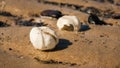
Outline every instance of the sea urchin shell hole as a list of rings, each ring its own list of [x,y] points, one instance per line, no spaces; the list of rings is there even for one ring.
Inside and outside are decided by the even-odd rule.
[[[74,28],[72,24],[69,25],[71,26],[64,25],[64,28],[63,26],[62,30],[73,31],[74,31]]]

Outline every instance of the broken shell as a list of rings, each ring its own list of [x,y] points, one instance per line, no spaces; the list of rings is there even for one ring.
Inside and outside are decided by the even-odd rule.
[[[47,16],[50,17],[57,18],[57,19],[62,16],[62,12],[61,12],[58,10],[45,10],[41,12],[42,17],[43,16]]]
[[[79,30],[81,26],[79,19],[75,16],[64,16],[60,18],[59,18],[57,22],[57,26],[59,29],[60,30],[73,31],[79,31]]]
[[[100,20],[98,16],[96,14],[90,13],[89,17],[88,18],[88,23],[90,24],[103,25],[107,25],[107,23],[105,23],[105,22]]]
[[[30,32],[30,40],[33,45],[35,49],[44,50],[50,50],[54,48],[55,48],[56,44],[57,46],[58,41],[58,37],[55,32],[55,30],[54,32],[51,28],[44,26],[42,27],[33,27],[31,31]]]

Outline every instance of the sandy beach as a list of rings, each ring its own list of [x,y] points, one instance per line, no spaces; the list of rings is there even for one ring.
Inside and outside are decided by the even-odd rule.
[[[120,68],[120,16],[120,4],[119,0],[113,0],[114,2],[115,3],[106,1],[104,2],[100,2],[93,0],[42,0],[13,0],[0,0],[0,68]],[[30,41],[29,35],[30,31],[34,25],[27,26],[26,24],[24,25],[25,22],[29,22],[30,19],[39,18],[40,14],[43,10],[48,10],[46,9],[56,10],[60,10],[63,14],[68,15],[73,15],[77,16],[82,24],[81,30],[77,33],[73,31],[62,31],[58,30],[57,25],[56,27],[57,19],[45,18],[42,19],[44,22],[41,24],[50,27],[58,34],[59,38],[59,42],[56,46],[52,51],[43,51],[37,50],[35,49]],[[91,7],[95,9],[98,14],[98,17],[102,20],[108,24],[112,24],[110,25],[101,25],[89,24],[88,22],[88,18],[89,14],[87,13],[88,7],[91,8]],[[24,24],[18,24],[22,22]]]

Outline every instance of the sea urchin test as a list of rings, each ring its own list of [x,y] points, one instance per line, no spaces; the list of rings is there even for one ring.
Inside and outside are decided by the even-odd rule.
[[[33,27],[30,32],[30,40],[33,45],[35,49],[44,50],[50,50],[54,49],[58,42],[58,36],[57,36],[55,31],[48,27],[44,26],[40,27]]]
[[[64,16],[60,18],[59,18],[57,22],[57,26],[59,29],[60,30],[73,31],[79,31],[79,30],[81,26],[79,19],[75,16]]]

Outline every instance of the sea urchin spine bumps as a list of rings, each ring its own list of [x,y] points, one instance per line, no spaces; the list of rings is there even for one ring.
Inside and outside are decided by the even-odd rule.
[[[42,27],[33,27],[31,31],[30,32],[30,40],[33,45],[35,49],[44,50],[50,50],[54,49],[58,42],[58,37],[55,32],[55,30],[54,32],[51,28],[44,26]]]
[[[79,30],[81,26],[81,24],[79,20],[76,16],[62,16],[64,17],[59,18],[57,22],[57,26],[59,29],[60,30],[73,31],[79,31]]]

